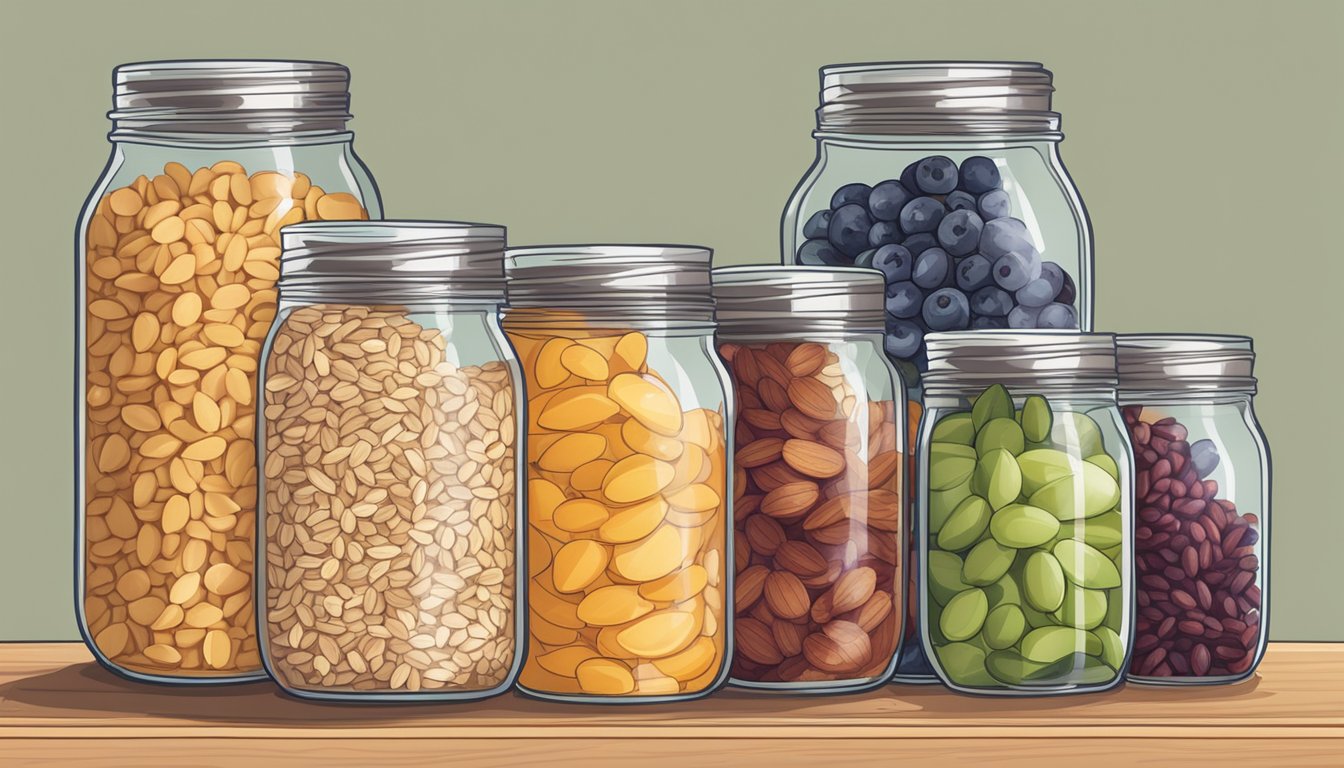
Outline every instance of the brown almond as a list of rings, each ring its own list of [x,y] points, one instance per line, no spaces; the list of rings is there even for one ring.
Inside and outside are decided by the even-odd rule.
[[[750,565],[751,555],[752,555],[750,547],[746,541],[740,537],[735,537],[733,542],[734,552],[734,565],[735,573],[740,573]]]
[[[820,371],[826,362],[826,349],[819,344],[808,342],[796,346],[789,352],[784,364],[793,377],[811,377]]]
[[[868,550],[876,559],[893,566],[898,565],[900,561],[900,552],[901,548],[900,537],[894,533],[871,533],[868,538]]]
[[[809,615],[812,621],[818,624],[824,624],[830,621],[834,615],[831,594],[827,592],[815,600],[810,608]]]
[[[876,668],[871,671],[866,671],[864,676],[874,676],[883,672],[883,668],[888,662],[891,655],[895,650],[897,642],[899,615],[893,610],[869,632],[870,645],[873,650],[873,666]]]
[[[796,344],[788,342],[774,342],[769,344],[765,348],[766,352],[782,363],[786,362],[789,354],[795,348]]]
[[[867,523],[870,528],[882,531],[896,533],[900,532],[902,519],[901,498],[898,494],[890,490],[880,488],[871,490],[867,494]]]
[[[874,455],[867,465],[868,474],[867,485],[868,489],[874,489],[887,486],[896,476],[902,458],[900,452],[889,450]]]
[[[735,612],[739,614],[743,613],[761,598],[766,577],[770,572],[765,566],[754,565],[748,567],[738,574],[734,586],[734,594]]]
[[[801,516],[809,510],[820,499],[820,489],[815,482],[802,480],[782,484],[767,493],[760,501],[759,507],[761,512],[772,517],[782,519],[790,519]]]
[[[803,529],[807,531],[818,530],[839,523],[848,524],[854,499],[852,495],[846,494],[827,499],[813,509],[803,521]]]
[[[744,525],[745,538],[754,552],[768,557],[773,556],[787,537],[783,529],[777,521],[770,517],[762,514],[755,514],[747,518]]]
[[[766,578],[764,586],[765,601],[774,615],[788,619],[798,619],[808,614],[811,604],[806,588],[795,574],[785,571],[772,571]]]
[[[788,399],[802,414],[815,419],[830,420],[836,416],[838,405],[831,389],[825,383],[813,378],[796,378],[788,383],[787,391]]]
[[[743,520],[760,509],[762,505],[764,497],[758,494],[746,494],[735,500],[733,505],[734,519],[739,522]],[[745,489],[746,485],[745,479],[743,480],[740,487]]]
[[[781,449],[782,458],[792,469],[808,477],[823,478],[831,478],[844,471],[846,464],[843,454],[829,447],[813,441],[794,438],[783,442]]]
[[[781,412],[781,427],[793,437],[807,439],[814,439],[818,431],[828,422],[811,418],[795,408],[790,407]]]
[[[784,660],[768,626],[760,621],[752,618],[738,618],[734,624],[735,638],[735,651],[756,663],[766,665],[775,665]],[[744,349],[740,352],[750,351]]]
[[[759,621],[768,626],[776,619],[765,600],[759,600],[746,615]]]
[[[781,429],[781,421],[779,415],[773,411],[761,408],[744,408],[740,412],[742,420],[755,429],[763,431],[776,431]]]
[[[882,590],[875,590],[866,602],[856,610],[852,612],[852,620],[867,632],[871,633],[894,610],[892,595]]]
[[[756,440],[746,443],[737,452],[735,456],[735,462],[740,466],[751,468],[768,464],[782,457],[784,442],[781,438],[770,437]],[[737,432],[741,435],[741,427]]]
[[[778,546],[773,556],[775,566],[791,572],[804,579],[822,576],[826,573],[828,566],[826,559],[811,545],[804,541],[794,540],[788,540]]]
[[[851,540],[854,533],[853,528],[847,520],[813,530],[806,530],[805,534],[807,538],[817,544],[832,546],[842,545]]]
[[[773,622],[771,626],[772,636],[779,651],[786,657],[798,656],[802,652],[802,643],[807,633],[806,626],[781,619]]]
[[[738,382],[750,387],[755,387],[761,376],[761,371],[755,360],[755,353],[750,349],[745,347],[738,350],[732,361],[734,377]]]
[[[785,385],[772,379],[763,377],[757,387],[757,392],[762,403],[766,408],[782,413],[790,407],[791,401],[787,391]]]
[[[840,639],[828,633],[814,633],[805,638],[803,644],[803,652],[808,661],[819,670],[832,673],[845,673],[859,669],[870,660],[872,653],[871,645],[867,634],[850,622],[832,622],[827,628],[834,624],[843,624],[853,628],[856,633],[847,630],[836,632]]]
[[[826,571],[822,574],[814,577],[808,577],[803,580],[804,585],[811,589],[825,589],[831,586],[838,578],[843,569],[843,565],[842,560],[829,560]]]
[[[807,477],[795,471],[780,459],[762,467],[754,468],[751,473],[752,482],[761,490],[768,493],[790,483],[797,482],[805,482],[810,481]]]
[[[832,607],[833,613],[840,614],[856,609],[865,604],[874,593],[876,582],[876,572],[870,567],[858,567],[844,573],[839,578],[832,589]]]
[[[732,363],[738,350],[741,349],[739,345],[730,342],[726,342],[719,345],[718,350],[720,356],[728,363]]]
[[[819,441],[832,448],[842,451],[846,448],[856,448],[860,442],[858,433],[848,421],[836,420],[827,423],[817,431],[817,437]]]
[[[765,406],[752,388],[743,385],[736,388],[736,392],[738,399],[737,405],[739,409],[761,409]]]
[[[783,386],[788,386],[793,377],[780,359],[769,353],[756,355],[756,361],[760,368],[763,376],[778,383]]]

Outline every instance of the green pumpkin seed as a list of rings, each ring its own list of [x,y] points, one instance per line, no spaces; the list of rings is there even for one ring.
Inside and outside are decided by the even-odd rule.
[[[1058,446],[1066,448],[1068,452],[1076,456],[1090,456],[1104,452],[1101,430],[1096,422],[1086,414],[1075,412],[1064,412],[1055,416],[1050,435],[1052,441]]]
[[[1034,628],[1055,626],[1057,623],[1051,614],[1039,611],[1032,607],[1028,603],[1024,603],[1020,606],[1026,619],[1028,627]]]
[[[1003,650],[990,653],[986,659],[986,668],[993,677],[1008,685],[1034,684],[1067,676],[1075,667],[1072,656],[1049,663],[1042,663],[1029,660],[1015,650]]]
[[[1001,545],[991,537],[975,545],[966,556],[963,566],[962,580],[969,584],[980,586],[992,585],[1005,575],[1015,559],[1016,550]]]
[[[971,411],[973,426],[977,433],[992,419],[1001,418],[1012,419],[1015,413],[1011,397],[1007,389],[1001,384],[996,384],[989,387],[977,397]]]
[[[1017,460],[1022,476],[1022,493],[1029,496],[1044,486],[1060,479],[1072,476],[1077,471],[1076,466],[1080,463],[1067,453],[1053,448],[1035,448],[1026,451],[1018,456]]]
[[[1006,450],[1015,455],[1022,453],[1025,447],[1025,440],[1021,426],[1011,418],[997,418],[991,420],[977,434],[975,440],[975,447],[978,454],[982,456],[991,451],[1001,449]]]
[[[1123,625],[1125,615],[1128,610],[1128,603],[1122,589],[1114,588],[1107,591],[1107,612],[1103,622],[1104,626],[1117,633]]]
[[[1006,449],[995,449],[982,456],[977,463],[972,478],[972,491],[985,498],[993,509],[998,509],[1016,500],[1021,492],[1021,473],[1011,452]]]
[[[1095,517],[1065,522],[1059,527],[1059,539],[1068,538],[1080,540],[1099,550],[1107,550],[1118,546],[1123,542],[1122,519],[1117,511],[1109,511]]]
[[[1084,543],[1071,539],[1064,539],[1057,542],[1052,549],[1053,554],[1065,577],[1076,585],[1091,589],[1104,589],[1121,586],[1121,579],[1119,571],[1113,562],[1098,550]]]
[[[1091,463],[1103,469],[1114,479],[1118,481],[1120,477],[1119,468],[1114,458],[1106,454],[1102,453],[1087,457],[1086,461]]]
[[[1003,604],[992,609],[987,616],[981,633],[986,645],[995,650],[1006,649],[1016,644],[1026,629],[1026,620],[1021,608],[1013,604]]]
[[[953,443],[933,443],[930,448],[929,471],[929,488],[934,491],[940,491],[952,488],[968,480],[975,468],[977,455],[972,447]]]
[[[1033,629],[1021,639],[1021,654],[1029,660],[1041,663],[1050,663],[1079,652],[1085,652],[1089,642],[1095,643],[1097,652],[1100,653],[1100,641],[1086,631],[1064,626],[1052,626]]]
[[[957,594],[972,586],[962,581],[961,576],[963,565],[962,558],[953,553],[934,550],[928,552],[928,589],[935,602],[939,605],[945,605]]]
[[[949,414],[939,419],[932,430],[931,441],[952,443],[970,446],[975,442],[976,433],[970,413],[966,412]]]
[[[1120,669],[1123,663],[1125,654],[1124,644],[1117,632],[1106,626],[1100,626],[1090,632],[1097,638],[1100,648],[1099,658],[1114,670]]]
[[[1018,413],[1025,439],[1032,442],[1045,442],[1049,437],[1053,420],[1053,415],[1047,400],[1039,395],[1030,395],[1025,400],[1022,407]]]
[[[1010,572],[994,583],[984,588],[991,607],[991,609],[1002,605],[1015,604],[1021,604],[1021,595],[1017,578]]]
[[[1030,503],[1049,512],[1061,521],[1096,516],[1113,508],[1120,502],[1120,491],[1117,482],[1101,468],[1093,464],[1084,462],[1079,465],[1081,470],[1078,474],[1060,478],[1041,487],[1030,495]]]
[[[1036,550],[1029,556],[1025,564],[1023,575],[1023,590],[1028,604],[1037,610],[1048,613],[1058,609],[1063,600],[1065,588],[1065,576],[1060,563],[1051,553]]]
[[[985,667],[986,653],[976,645],[964,642],[955,642],[936,648],[935,652],[944,673],[956,684],[969,687],[987,687],[996,685],[995,681],[989,674]]]
[[[973,546],[987,528],[992,512],[988,503],[978,496],[970,496],[961,503],[949,518],[937,535],[937,547],[947,551],[960,551]]]
[[[969,477],[964,483],[943,491],[930,491],[928,495],[929,517],[928,523],[930,534],[937,534],[954,511],[964,500],[972,495]]]
[[[1067,583],[1062,604],[1052,615],[1060,624],[1081,629],[1092,629],[1102,624],[1108,608],[1106,591],[1083,589]]]
[[[1081,686],[1099,686],[1114,680],[1119,676],[1118,667],[1113,667],[1104,661],[1100,657],[1086,656],[1069,676],[1069,682]]]
[[[990,522],[990,530],[995,540],[1007,547],[1021,549],[1039,546],[1051,542],[1060,530],[1060,522],[1053,516],[1044,510],[1029,505],[1017,504],[1009,504],[995,513]]]
[[[988,612],[988,601],[982,589],[972,588],[955,595],[944,607],[939,618],[939,627],[944,637],[952,641],[965,641],[975,636],[980,630]]]

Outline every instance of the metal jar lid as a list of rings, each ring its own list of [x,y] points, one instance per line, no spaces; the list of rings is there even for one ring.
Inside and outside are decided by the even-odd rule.
[[[870,269],[854,268],[784,267],[772,265],[718,268],[712,274],[716,316],[721,332],[747,334],[810,331],[881,332],[883,328],[884,279],[881,273]]]
[[[935,333],[925,336],[929,359],[928,370],[922,380],[926,395],[958,394],[970,391],[978,391],[992,384],[1001,383],[1011,388],[1014,384],[1054,390],[1113,391],[1117,384],[1115,335],[1108,333],[1084,333],[1065,331],[980,331]]]
[[[503,300],[505,227],[476,223],[394,220],[390,221],[340,221],[304,223],[283,227],[278,288],[281,298],[357,301],[409,301],[417,299],[454,298],[499,302]]]
[[[1123,392],[1232,392],[1254,394],[1258,381],[1253,374],[1254,358],[1253,341],[1250,337],[1233,335],[1176,334],[1125,334],[1117,337],[1117,363],[1119,374],[1119,389]]]
[[[150,134],[217,134],[342,132],[350,118],[349,69],[333,62],[260,60],[186,60],[131,63],[114,68],[114,109],[107,115],[114,123],[113,138]]]
[[[705,247],[681,245],[614,245],[554,245],[508,249],[505,261],[509,313],[513,319],[521,319],[520,309],[559,309],[587,316],[613,316],[632,320],[709,322],[714,319],[710,275],[712,251]]]
[[[832,65],[821,68],[821,105],[817,113],[819,133],[847,135],[960,135],[979,137],[998,135],[1028,135],[1059,139],[1059,115],[1051,110],[1053,74],[1037,62],[1002,62],[946,61],[942,62],[888,62]]]

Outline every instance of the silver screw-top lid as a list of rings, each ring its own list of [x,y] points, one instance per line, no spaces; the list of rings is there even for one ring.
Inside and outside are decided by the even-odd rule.
[[[925,337],[929,361],[922,383],[926,395],[952,395],[979,391],[992,384],[1023,385],[1052,390],[1114,391],[1117,383],[1115,334],[1105,333],[1082,333],[1066,331],[980,331],[932,333]]]
[[[422,298],[450,298],[502,301],[504,293],[504,270],[505,227],[474,222],[394,221],[340,221],[301,223],[283,228],[278,288],[281,298],[358,301],[410,301]]]
[[[1254,359],[1253,340],[1247,336],[1188,334],[1126,334],[1117,336],[1117,365],[1119,373],[1119,389],[1123,392],[1230,392],[1254,394],[1258,381],[1253,374]]]
[[[680,245],[550,245],[508,249],[506,256],[508,310],[513,320],[521,319],[523,309],[560,309],[591,316],[615,316],[632,320],[678,320],[703,323],[714,320],[710,273],[712,251],[705,247]]]
[[[1052,72],[1035,62],[945,62],[894,62],[830,65],[821,69],[821,105],[817,113],[818,132],[847,135],[1029,135],[1059,139],[1059,115],[1051,110]]]
[[[881,273],[870,269],[852,268],[786,267],[772,266],[721,267],[712,273],[717,322],[722,332],[748,334],[805,331],[883,332],[884,279]]]
[[[114,68],[114,109],[107,115],[114,123],[113,138],[149,134],[253,134],[342,132],[350,118],[349,69],[333,62],[252,60],[190,60],[131,63]]]

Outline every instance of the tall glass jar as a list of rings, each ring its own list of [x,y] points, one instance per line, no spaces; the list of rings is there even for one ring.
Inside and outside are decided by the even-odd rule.
[[[721,354],[729,363],[735,389],[734,526],[735,599],[733,685],[796,692],[848,692],[880,686],[893,673],[902,639],[904,572],[904,388],[882,349],[882,277],[869,269],[780,267],[724,267],[713,275]]]
[[[896,62],[833,65],[822,68],[816,159],[793,192],[782,216],[782,262],[879,268],[887,278],[886,348],[912,386],[928,363],[924,335],[929,332],[1005,328],[1092,328],[1092,241],[1085,209],[1058,155],[1060,115],[1051,111],[1052,73],[1034,62]]]
[[[508,251],[508,302],[504,325],[522,360],[528,391],[528,560],[529,648],[518,684],[527,694],[550,699],[610,702],[678,700],[707,694],[726,680],[731,639],[725,599],[732,594],[727,554],[731,406],[727,375],[714,349],[709,250],[694,247],[613,245],[609,246],[548,246]]]
[[[1103,690],[1121,683],[1132,646],[1132,451],[1116,401],[1115,339],[1111,334],[988,331],[932,335],[918,454],[918,509],[923,594],[921,617],[923,645],[938,677],[955,690],[973,693],[1023,695]]]
[[[299,224],[285,229],[277,317],[263,348],[260,390],[265,403],[259,426],[262,473],[257,588],[262,655],[267,671],[287,691],[306,698],[412,700],[482,698],[508,689],[520,665],[521,622],[514,611],[526,577],[514,564],[520,550],[522,383],[517,361],[497,322],[503,297],[504,228],[472,223],[390,221]]]
[[[252,588],[256,493],[254,427],[257,356],[275,310],[281,227],[304,220],[376,218],[380,212],[376,187],[350,146],[348,71],[335,63],[270,61],[184,61],[131,64],[116,68],[111,158],[82,209],[76,234],[77,330],[76,610],[80,631],[99,662],[121,675],[147,681],[231,682],[261,678]]]
[[[1256,386],[1252,340],[1248,337],[1167,334],[1118,336],[1121,409],[1135,449],[1137,606],[1135,656],[1127,678],[1135,682],[1177,685],[1231,683],[1249,679],[1262,657],[1267,639],[1268,608],[1270,475],[1269,450],[1251,405]]]

